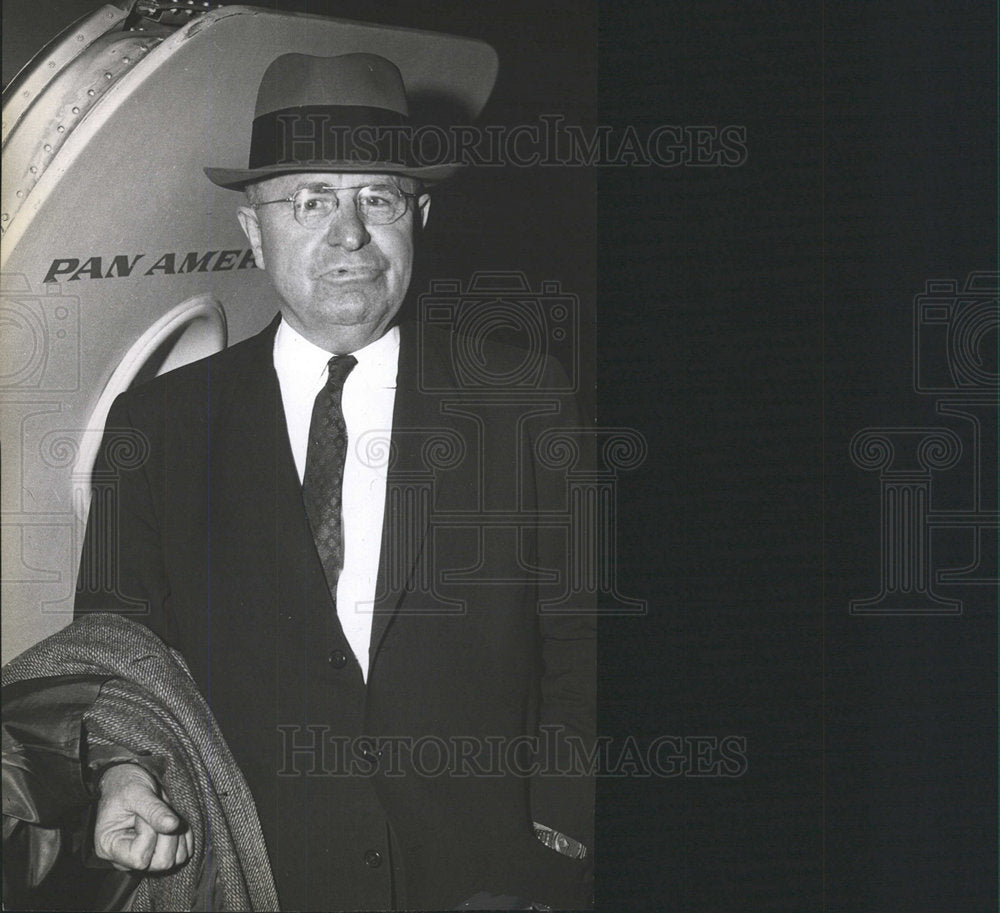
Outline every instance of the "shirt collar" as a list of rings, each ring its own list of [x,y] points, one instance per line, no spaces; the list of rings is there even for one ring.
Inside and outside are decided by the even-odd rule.
[[[292,376],[304,382],[320,383],[325,379],[327,366],[332,354],[303,337],[282,318],[275,336],[273,355],[275,368],[280,376]],[[349,377],[362,379],[370,387],[395,388],[396,382],[399,347],[399,328],[393,325],[383,336],[352,353],[358,363]]]

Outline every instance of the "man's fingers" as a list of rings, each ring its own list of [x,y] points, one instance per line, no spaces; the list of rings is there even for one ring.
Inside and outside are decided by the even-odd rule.
[[[180,819],[167,804],[160,800],[153,792],[146,790],[136,792],[132,805],[133,810],[156,831],[161,834],[171,834],[180,827]]]
[[[110,770],[101,781],[102,792],[95,825],[94,845],[98,857],[109,860],[116,868],[134,870],[167,871],[187,860],[193,850],[193,839],[188,828],[180,834],[183,823],[178,814],[158,795],[155,784],[146,772],[130,764]]]
[[[148,867],[149,871],[162,872],[173,868],[175,864],[175,858],[179,839],[177,835],[166,835],[160,834],[156,841],[154,850]]]
[[[189,831],[178,838],[173,864],[179,866],[186,862],[190,855],[188,837]]]
[[[135,829],[121,830],[110,839],[108,855],[103,858],[110,858],[115,868],[122,870],[135,870],[155,872],[165,872],[183,864],[189,859],[191,842],[186,835],[166,835],[157,833],[149,824],[139,820]]]
[[[152,859],[157,840],[157,833],[152,827],[140,818],[136,816],[134,828],[120,828],[110,836],[108,843],[109,857],[112,861],[131,869],[145,870]]]

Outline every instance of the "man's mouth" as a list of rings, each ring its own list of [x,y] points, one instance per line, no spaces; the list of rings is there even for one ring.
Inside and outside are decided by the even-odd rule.
[[[371,281],[377,278],[381,272],[379,268],[372,266],[342,266],[329,269],[319,274],[318,278],[324,281],[335,282],[358,282]]]

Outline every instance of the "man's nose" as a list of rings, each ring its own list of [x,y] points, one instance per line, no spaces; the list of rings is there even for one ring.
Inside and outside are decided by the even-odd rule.
[[[359,249],[369,242],[370,237],[364,224],[360,218],[353,200],[343,200],[333,214],[327,230],[326,239],[331,246],[339,246],[351,251]]]

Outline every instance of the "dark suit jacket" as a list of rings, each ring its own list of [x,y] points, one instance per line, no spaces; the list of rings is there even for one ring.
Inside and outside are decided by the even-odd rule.
[[[558,602],[569,584],[567,469],[539,457],[539,438],[547,431],[581,424],[559,368],[546,359],[525,383],[525,352],[489,343],[475,351],[433,327],[403,325],[380,569],[367,686],[342,633],[306,520],[271,355],[276,321],[260,335],[125,393],[113,406],[94,478],[94,493],[78,587],[77,612],[118,610],[141,620],[183,653],[255,795],[282,906],[287,909],[446,909],[483,890],[568,908],[590,905],[589,865],[544,847],[532,834],[533,819],[578,839],[593,851],[593,780],[565,773],[574,737],[586,753],[594,739],[594,616],[586,611],[546,611],[542,601]],[[519,376],[516,388],[488,379]],[[529,741],[542,730],[542,750]]]

